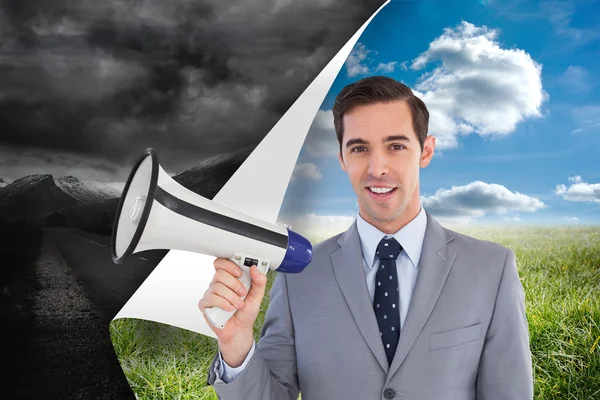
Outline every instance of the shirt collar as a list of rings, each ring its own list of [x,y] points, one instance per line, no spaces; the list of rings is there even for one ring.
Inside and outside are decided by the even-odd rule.
[[[358,212],[357,221],[357,229],[359,234],[363,256],[369,268],[373,267],[375,260],[375,255],[378,244],[385,237],[393,236],[400,244],[408,256],[412,263],[413,267],[417,268],[420,260],[423,243],[427,222],[426,215],[422,206],[418,215],[406,225],[394,234],[390,235],[385,234],[362,218]]]

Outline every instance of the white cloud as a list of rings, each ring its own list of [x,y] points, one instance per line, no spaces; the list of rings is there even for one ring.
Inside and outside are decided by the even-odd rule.
[[[566,216],[563,218],[567,221],[572,222],[578,222],[579,220],[579,218],[577,217],[570,217]]]
[[[464,226],[472,224],[474,221],[474,217],[460,216],[435,216],[437,221],[446,227],[451,229],[455,226]]]
[[[500,136],[512,133],[518,124],[528,118],[541,117],[540,107],[547,96],[542,87],[541,74],[542,66],[534,61],[526,52],[520,49],[503,49],[497,41],[498,31],[484,26],[479,27],[464,21],[455,28],[446,28],[443,34],[430,43],[429,49],[412,61],[411,69],[420,70],[430,63],[441,61],[433,70],[424,74],[415,88],[415,94],[424,100],[430,111],[430,133],[438,137],[437,143],[440,149],[458,147],[458,135],[475,132],[483,136]]]
[[[284,222],[290,225],[294,231],[299,233],[306,237],[310,240],[314,238],[320,240],[330,237],[347,230],[356,218],[352,216],[342,216],[320,215],[311,213],[291,219],[285,220]]]
[[[322,178],[322,175],[317,166],[313,163],[302,163],[300,164],[296,164],[292,177],[292,180],[299,178],[303,178],[313,180],[318,180]]]
[[[347,72],[349,77],[354,77],[360,75],[365,75],[370,73],[369,67],[366,65],[367,59],[367,55],[372,51],[367,49],[365,45],[359,42],[358,42],[354,48],[351,52],[346,61]]]
[[[454,186],[450,189],[440,189],[434,195],[421,198],[423,207],[429,212],[436,217],[467,222],[475,218],[481,217],[487,214],[497,214],[502,215],[512,212],[534,212],[547,206],[539,199],[516,192],[511,191],[504,186],[496,184],[492,184],[476,181],[463,186]]]
[[[384,63],[380,63],[376,69],[376,71],[382,72],[385,73],[390,73],[394,71],[397,63],[398,62],[394,61],[392,62]]]
[[[479,27],[463,21],[457,28],[446,28],[443,34],[430,43],[429,49],[414,59],[410,67],[415,70],[421,70],[431,63],[441,61],[440,65],[423,75],[413,91],[419,97],[424,100],[430,113],[430,133],[436,136],[436,146],[438,150],[459,147],[459,136],[474,133],[489,137],[508,135],[515,130],[518,124],[526,119],[541,116],[540,108],[547,96],[542,87],[541,74],[542,67],[521,49],[502,49],[497,41],[498,31],[484,27]],[[340,148],[335,137],[332,112],[320,110],[317,115],[307,138],[306,149],[312,156],[336,156]],[[371,73],[369,54],[375,52],[366,48],[362,43],[358,43],[346,62],[349,77]],[[380,63],[375,70],[384,70],[394,68],[407,69],[407,64],[395,62]]]
[[[575,202],[593,202],[600,203],[600,183],[592,184],[584,182],[580,176],[574,176],[569,178],[571,185],[567,187],[565,184],[560,184],[556,186],[555,193],[560,196],[565,200]]]
[[[346,60],[347,75],[350,77],[364,76],[373,73],[390,73],[394,71],[398,63],[397,61],[392,61],[385,63],[380,62],[377,66],[371,66],[374,60],[368,56],[372,54],[376,56],[377,52],[366,48],[366,46],[360,42],[358,42]],[[403,70],[407,70],[405,61],[399,65]]]
[[[576,2],[562,1],[549,1],[540,3],[540,11],[543,15],[547,15],[554,28],[557,35],[562,36],[568,39],[571,46],[583,45],[596,40],[600,37],[600,31],[589,28],[576,28],[572,26],[572,18],[576,11]]]
[[[331,156],[336,157],[339,152],[339,144],[336,137],[333,119],[333,114],[331,110],[319,110],[316,115],[308,132],[304,148],[311,156],[318,157],[327,157]]]
[[[578,106],[573,108],[571,112],[571,117],[577,125],[579,127],[572,132],[575,133],[592,130],[600,130],[600,105],[588,105],[586,106]]]
[[[587,92],[593,87],[595,83],[593,79],[584,67],[578,66],[570,65],[565,72],[562,77],[561,83],[569,90],[572,92]]]

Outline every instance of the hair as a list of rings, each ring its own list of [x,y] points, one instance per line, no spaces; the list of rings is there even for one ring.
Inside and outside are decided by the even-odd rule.
[[[388,77],[382,76],[371,76],[345,86],[336,97],[332,111],[334,118],[334,125],[338,142],[342,153],[342,143],[344,130],[343,119],[344,114],[357,106],[381,103],[388,103],[394,101],[406,101],[409,107],[412,117],[413,127],[419,142],[422,151],[424,146],[424,142],[428,134],[429,113],[425,104],[422,100],[415,96],[410,88],[402,83]]]

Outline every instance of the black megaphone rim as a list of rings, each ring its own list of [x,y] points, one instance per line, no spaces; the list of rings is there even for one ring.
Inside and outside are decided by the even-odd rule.
[[[136,162],[130,173],[125,186],[123,190],[113,225],[111,244],[111,255],[114,263],[121,264],[125,258],[131,255],[137,246],[142,235],[150,214],[158,182],[159,168],[158,158],[156,152],[151,148],[147,148]],[[128,247],[121,257],[116,256],[116,238],[118,230],[118,221],[126,199],[130,185],[141,164],[149,155],[152,159],[152,164],[151,177],[147,195],[147,199],[138,225]]]

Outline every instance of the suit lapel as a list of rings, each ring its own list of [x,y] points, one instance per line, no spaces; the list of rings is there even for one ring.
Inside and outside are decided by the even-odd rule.
[[[378,325],[370,298],[366,282],[360,241],[355,221],[352,226],[337,240],[341,247],[331,255],[335,277],[356,323],[364,339],[384,371],[388,372],[389,367],[379,332]]]
[[[452,234],[444,228],[427,213],[427,226],[424,239],[422,252],[418,268],[418,273],[414,291],[404,325],[401,331],[398,347],[388,373],[388,377],[393,376],[407,355],[430,315],[441,292],[453,262],[456,256],[456,252],[450,249],[447,244],[453,239]]]

